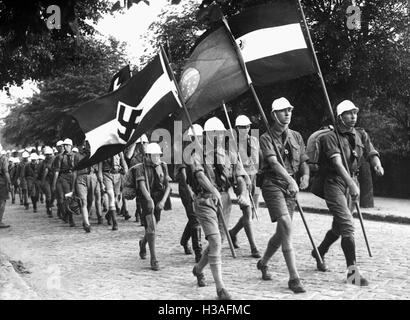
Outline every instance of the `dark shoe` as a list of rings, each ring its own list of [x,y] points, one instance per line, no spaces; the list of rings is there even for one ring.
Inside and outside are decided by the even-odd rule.
[[[196,270],[196,266],[194,266],[192,271],[193,275],[197,277],[197,283],[199,287],[205,287],[206,285],[205,281],[205,277],[203,273],[198,273]]]
[[[368,286],[369,284],[369,282],[363,277],[359,274],[358,279],[356,279],[355,272],[359,272],[357,271],[353,271],[347,275],[347,283],[359,286]]]
[[[130,219],[131,217],[128,212],[129,211],[125,211],[124,216],[124,218],[126,221]]]
[[[219,290],[217,290],[218,301],[219,300],[232,300],[232,298],[228,291],[224,288],[223,288]]]
[[[297,279],[290,279],[288,283],[288,287],[295,293],[302,293],[306,292],[306,291],[303,286],[299,278],[295,278]]]
[[[184,247],[184,251],[186,255],[191,255],[193,253],[191,249],[188,245],[184,245],[186,246],[182,246]]]
[[[139,243],[140,250],[139,255],[141,259],[146,259],[146,256],[147,254],[145,246],[142,245],[142,240],[140,240]]]
[[[109,210],[105,215],[105,219],[107,220],[107,224],[110,225],[111,225],[111,213]]]
[[[113,231],[118,230],[118,225],[116,221],[114,221],[112,227],[112,229]]]
[[[272,276],[269,272],[269,268],[268,266],[264,266],[261,264],[261,260],[260,259],[257,263],[257,269],[262,271],[262,279],[265,280],[272,280]]]
[[[84,229],[86,233],[90,233],[91,231],[91,227],[88,223],[88,225],[83,223],[83,229]]]
[[[158,271],[160,269],[158,261],[153,261],[155,262],[151,262],[151,269],[155,271]]]
[[[312,258],[313,256],[316,260],[317,265],[317,269],[322,272],[325,272],[330,271],[330,270],[325,261],[324,256],[321,256],[322,260],[322,264],[318,258],[317,254],[316,254],[315,250],[312,250],[311,252]]]
[[[201,260],[202,256],[202,254],[200,253],[195,253],[195,262],[197,263]]]
[[[33,210],[33,213],[37,213],[37,209],[35,207]]]
[[[71,227],[75,227],[76,226],[74,221],[71,217],[71,219],[69,219],[69,226]]]
[[[97,223],[100,225],[103,224],[103,218],[100,216],[97,217],[98,221]]]
[[[7,225],[1,222],[0,223],[0,228],[9,228],[10,226],[11,225]]]
[[[257,248],[253,248],[251,251],[251,256],[254,258],[261,258],[261,255]]]
[[[235,234],[234,236],[232,233],[232,230],[229,231],[229,232],[234,248],[239,249],[237,248],[241,248],[240,247],[237,242],[237,238]]]

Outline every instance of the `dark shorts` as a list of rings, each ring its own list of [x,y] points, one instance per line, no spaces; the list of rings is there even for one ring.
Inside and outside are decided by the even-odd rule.
[[[285,193],[283,189],[277,186],[270,181],[265,179],[264,183],[262,187],[262,194],[269,212],[272,222],[276,222],[279,218],[285,215],[289,215],[293,218],[293,214],[296,204],[295,198],[290,197]]]
[[[329,177],[325,180],[324,189],[324,195],[329,211],[333,216],[332,230],[334,234],[339,235],[343,237],[354,236],[354,223],[352,213],[353,206],[350,195],[347,191],[347,189],[341,177]],[[356,179],[355,182],[358,184]]]

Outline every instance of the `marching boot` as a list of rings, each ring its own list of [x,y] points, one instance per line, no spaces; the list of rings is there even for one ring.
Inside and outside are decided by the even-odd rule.
[[[151,269],[155,271],[158,271],[159,269],[159,264],[156,258],[156,254],[155,241],[156,234],[154,233],[146,233],[146,236],[150,252],[150,259]]]
[[[110,225],[111,225],[111,211],[108,211],[105,215],[105,219],[107,220],[107,224]]]
[[[136,210],[135,213],[135,222],[138,223],[140,222],[140,216],[138,210]]]
[[[68,215],[69,226],[71,227],[75,227],[76,226],[73,218],[73,214],[71,213],[66,214]]]
[[[52,211],[50,203],[51,201],[46,199],[46,208],[48,217],[50,217],[51,219],[52,215]]]
[[[116,212],[112,210],[108,211],[111,212],[112,225],[112,229],[113,231],[118,230],[118,224],[116,218]]]
[[[191,237],[192,245],[195,255],[195,261],[197,264],[200,260],[202,256],[202,252],[201,233],[201,229],[200,227],[198,228],[193,228],[191,232]]]
[[[318,246],[318,250],[320,255],[322,259],[322,263],[320,263],[320,261],[317,256],[316,252],[312,249],[311,255],[316,259],[317,265],[317,269],[320,271],[324,272],[329,271],[329,268],[326,263],[324,257],[325,255],[328,251],[331,245],[338,240],[339,236],[335,234],[330,229],[326,234],[324,239],[320,245]]]
[[[183,245],[185,254],[188,255],[192,254],[192,251],[188,244],[189,239],[191,236],[190,224],[188,223],[187,223],[183,232],[180,242],[180,243],[182,247]]]
[[[36,213],[37,211],[37,200],[33,198],[30,200],[32,200],[33,208],[33,212]]]

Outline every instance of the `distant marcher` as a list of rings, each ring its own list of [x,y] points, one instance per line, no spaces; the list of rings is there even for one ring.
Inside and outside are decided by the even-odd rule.
[[[8,225],[3,223],[3,219],[5,211],[6,201],[9,197],[9,193],[11,185],[10,174],[9,176],[8,167],[8,160],[6,155],[1,155],[0,158],[0,228],[7,228],[10,226]]]

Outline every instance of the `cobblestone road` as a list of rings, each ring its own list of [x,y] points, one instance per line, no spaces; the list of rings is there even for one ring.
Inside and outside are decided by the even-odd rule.
[[[157,273],[149,269],[149,260],[140,260],[138,254],[138,241],[143,234],[143,228],[132,220],[126,221],[120,218],[119,231],[112,231],[108,225],[96,225],[95,214],[91,220],[93,230],[89,235],[82,230],[80,219],[76,217],[77,227],[71,229],[59,219],[46,217],[45,208],[41,206],[39,212],[25,211],[18,205],[7,205],[5,222],[11,224],[12,228],[0,230],[0,250],[13,260],[20,260],[31,273],[20,275],[41,299],[191,299],[196,300],[217,298],[209,267],[204,270],[208,286],[201,288],[196,287],[196,279],[192,276],[193,256],[185,255],[179,241],[186,219],[180,199],[172,198],[173,211],[164,212],[158,228],[157,253],[161,268]],[[235,299],[410,299],[410,225],[404,225],[370,221],[365,222],[374,257],[368,257],[361,230],[357,229],[357,256],[360,269],[371,283],[369,287],[361,288],[345,283],[345,265],[340,243],[334,245],[326,258],[333,272],[321,273],[315,271],[315,262],[310,256],[310,245],[300,215],[294,214],[294,241],[300,274],[307,290],[306,294],[294,295],[287,288],[288,277],[283,257],[280,251],[272,258],[271,267],[274,281],[263,281],[256,267],[256,259],[250,257],[250,251],[243,230],[238,237],[241,248],[237,250],[238,259],[232,259],[227,242],[223,247],[223,276],[227,287]],[[262,252],[275,227],[269,220],[267,209],[261,208],[259,212],[259,220],[254,223],[257,244]],[[331,216],[305,214],[317,245],[331,224]],[[0,298],[19,299],[11,288],[0,288]],[[232,226],[240,216],[240,209],[234,205],[230,225]],[[133,202],[128,202],[131,213],[135,207]],[[360,228],[358,220],[355,227]]]

